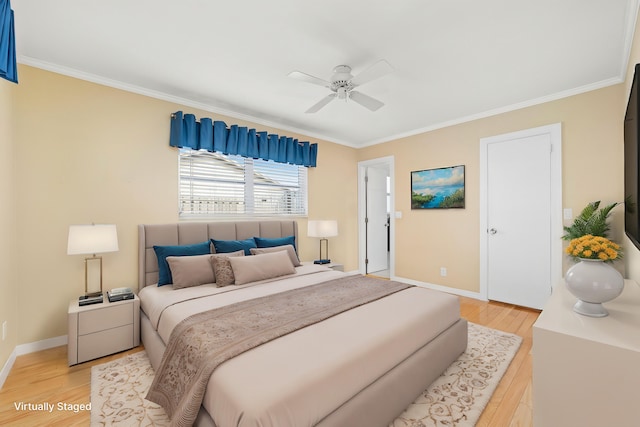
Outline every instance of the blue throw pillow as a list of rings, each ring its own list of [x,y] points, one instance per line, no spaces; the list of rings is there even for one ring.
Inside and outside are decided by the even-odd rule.
[[[219,240],[211,239],[212,244],[213,243],[216,253],[224,253],[235,252],[239,250],[244,250],[246,256],[251,256],[250,249],[253,248],[257,248],[255,240],[252,238],[242,240]]]
[[[253,237],[256,243],[258,248],[266,248],[280,246],[289,245],[293,246],[296,251],[295,236],[293,235],[285,237],[279,238],[269,238]]]
[[[166,258],[170,256],[180,256],[203,255],[211,253],[210,244],[209,240],[201,243],[186,245],[158,246],[153,246],[155,252],[157,257],[159,270],[158,286],[172,284],[172,278],[170,269]]]

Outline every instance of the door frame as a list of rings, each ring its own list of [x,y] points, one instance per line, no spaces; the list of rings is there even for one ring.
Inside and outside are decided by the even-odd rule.
[[[390,247],[389,272],[392,279],[395,277],[395,217],[394,213],[395,201],[395,179],[394,166],[395,160],[394,155],[358,162],[358,269],[361,274],[365,274],[366,270],[365,258],[366,252],[366,229],[365,225],[366,203],[366,187],[364,184],[364,179],[367,167],[384,165],[388,168],[390,180]]]
[[[551,143],[551,187],[550,191],[551,231],[551,288],[555,287],[562,278],[562,255],[563,251],[562,238],[563,230],[562,207],[562,133],[561,122],[549,125],[488,137],[480,139],[480,297],[488,301],[488,213],[488,202],[487,198],[488,190],[488,144],[541,135],[549,135]]]

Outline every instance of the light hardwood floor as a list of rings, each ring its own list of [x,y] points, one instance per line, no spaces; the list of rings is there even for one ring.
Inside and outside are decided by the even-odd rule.
[[[57,409],[52,412],[17,410],[15,406],[21,402],[34,404],[48,402],[55,405],[59,402],[70,404],[87,404],[90,400],[90,372],[92,366],[110,361],[141,350],[140,347],[121,353],[71,367],[67,366],[66,345],[47,350],[18,357],[0,393],[0,425],[19,426],[89,426],[90,415],[88,411],[73,412],[73,410],[63,411]],[[532,372],[532,326],[539,315],[538,311],[496,302],[484,302],[461,297],[461,315],[471,322],[523,336],[523,343],[477,424],[478,427],[532,426],[532,401],[531,394]]]

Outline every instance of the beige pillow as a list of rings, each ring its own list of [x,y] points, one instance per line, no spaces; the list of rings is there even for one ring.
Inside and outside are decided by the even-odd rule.
[[[233,274],[229,260],[230,257],[244,257],[244,250],[239,250],[239,251],[228,253],[212,254],[210,259],[216,281],[216,286],[221,287],[233,284],[235,280]]]
[[[250,248],[251,255],[256,255],[274,252],[282,251],[286,251],[292,262],[295,267],[301,266],[301,264],[293,246],[291,245],[284,245],[280,246],[264,248]]]
[[[235,279],[235,284],[240,285],[260,280],[269,279],[297,272],[286,251],[277,251],[249,257],[243,257],[229,258]]]
[[[171,275],[173,280],[173,288],[178,289],[216,282],[211,262],[211,254],[204,255],[184,256],[170,256],[166,258],[168,264],[171,271]]]

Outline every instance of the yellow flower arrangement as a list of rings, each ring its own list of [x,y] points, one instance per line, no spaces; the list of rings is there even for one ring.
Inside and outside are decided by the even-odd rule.
[[[566,253],[573,257],[587,259],[598,259],[604,261],[612,261],[622,257],[621,247],[617,244],[604,237],[594,236],[589,234],[571,240],[566,250]]]

